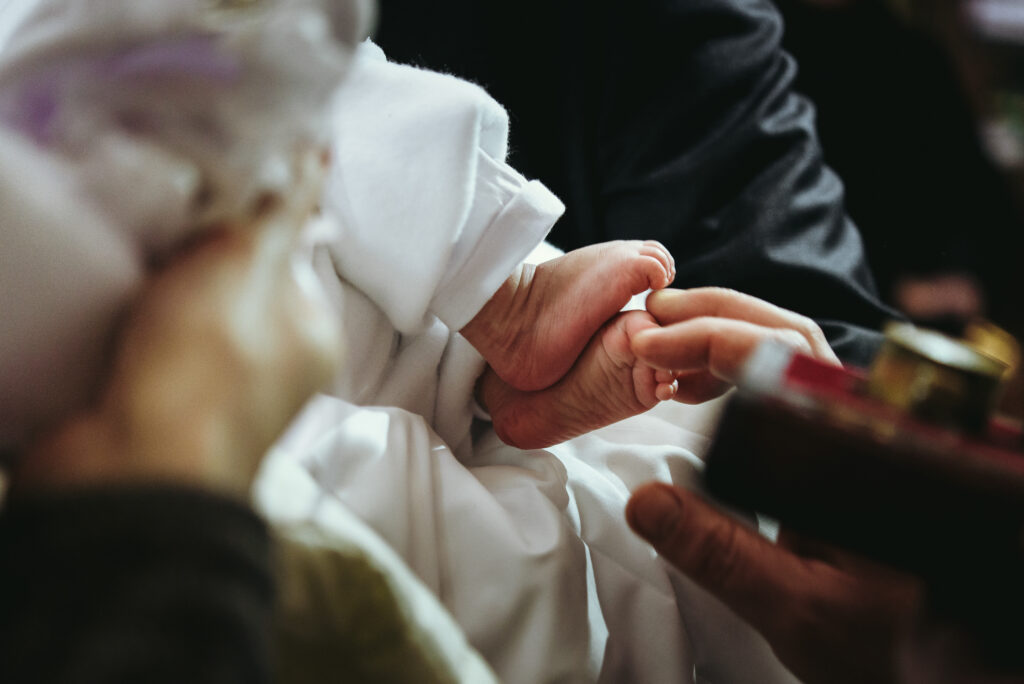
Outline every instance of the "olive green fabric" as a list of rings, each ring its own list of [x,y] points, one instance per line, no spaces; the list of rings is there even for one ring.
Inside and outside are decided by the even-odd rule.
[[[333,499],[320,498],[299,516],[295,498],[309,502],[310,482],[279,462],[273,482],[275,495],[263,498],[262,507],[273,523],[275,542],[274,570],[278,589],[275,620],[276,680],[283,684],[339,682],[369,682],[387,684],[496,684],[496,676],[472,647],[444,607],[373,530]],[[272,499],[292,501],[287,505],[275,505]]]

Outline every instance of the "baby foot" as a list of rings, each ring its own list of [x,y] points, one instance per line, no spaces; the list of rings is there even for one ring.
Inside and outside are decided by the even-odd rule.
[[[516,389],[529,391],[547,388],[564,376],[597,330],[635,295],[650,289],[659,290],[670,284],[675,275],[674,262],[669,252],[657,241],[611,241],[578,249],[537,266],[522,264],[468,325],[460,331],[481,353],[498,376]]]
[[[675,393],[674,375],[667,371],[658,371],[638,360],[631,350],[630,337],[658,325],[646,311],[629,311],[618,315],[595,336],[566,376],[550,388],[532,392],[517,390],[489,370],[480,381],[479,396],[491,415],[495,431],[502,440],[511,445],[526,449],[543,448],[646,411],[661,401],[671,399]]]

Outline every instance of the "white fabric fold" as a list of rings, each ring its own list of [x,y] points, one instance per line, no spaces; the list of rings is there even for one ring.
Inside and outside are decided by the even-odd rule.
[[[512,197],[500,205],[500,210],[489,221],[476,224],[485,228],[474,235],[467,230],[460,236],[458,247],[470,242],[474,247],[466,254],[454,253],[449,272],[440,282],[428,309],[454,331],[461,330],[493,295],[512,271],[548,233],[553,223],[553,218],[563,213],[564,207],[540,182],[532,181],[519,186]],[[467,222],[467,228],[475,227],[472,222]]]
[[[350,361],[330,393],[357,405],[392,406],[423,416],[450,447],[463,456],[470,454],[474,383],[484,368],[483,358],[456,332],[474,317],[501,284],[541,242],[565,207],[541,183],[528,181],[506,164],[508,119],[503,109],[479,87],[449,76],[388,62],[378,47],[368,41],[360,47],[333,114],[336,133],[323,204],[323,222],[331,224],[333,237],[317,252],[315,263],[344,329]]]
[[[737,684],[797,684],[760,637],[719,602],[668,566],[625,524],[624,507],[631,489],[654,479],[691,487],[712,424],[707,409],[669,405],[548,449],[527,452],[502,444],[488,428],[478,434],[471,457],[460,460],[422,417],[397,408],[362,408],[323,396],[311,404],[291,435],[276,448],[277,457],[302,465],[332,500],[340,503],[379,533],[452,613],[470,641],[507,684],[558,682],[649,682],[654,684],[686,681]],[[678,426],[687,422],[699,431]]]
[[[491,684],[497,681],[480,656],[469,647],[462,632],[434,595],[418,580],[405,563],[380,537],[334,498],[324,493],[307,471],[293,460],[273,454],[262,465],[260,477],[254,495],[255,504],[264,515],[273,520],[279,533],[283,530],[292,545],[319,551],[315,567],[320,582],[336,585],[320,594],[302,583],[310,579],[301,575],[278,577],[279,613],[277,630],[290,629],[301,635],[309,634],[311,621],[327,633],[314,634],[314,643],[329,643],[330,639],[350,638],[366,627],[352,621],[353,606],[361,607],[367,605],[354,592],[382,590],[372,581],[378,577],[394,599],[393,608],[398,615],[387,616],[413,633],[411,638],[425,657],[435,661],[435,668],[456,681],[471,684]],[[374,659],[410,657],[401,647],[402,639],[395,639],[396,646],[391,648],[381,640],[373,644],[377,649],[355,655],[373,663]],[[360,586],[338,586],[332,572],[363,579]],[[371,665],[366,669],[383,669],[387,672],[403,671],[390,662]],[[328,605],[309,605],[325,596],[337,599]],[[302,663],[291,663],[295,670],[309,673],[309,668]],[[375,624],[380,624],[381,615],[365,616]],[[320,672],[324,677],[337,676],[337,672]],[[309,652],[300,648],[295,655],[304,656]]]
[[[376,46],[366,42],[357,53],[345,90],[340,96],[334,114],[337,133],[324,201],[325,214],[339,223],[339,238],[329,246],[339,275],[374,300],[401,334],[414,334],[428,327],[435,316],[455,332],[460,329],[486,302],[513,269],[543,239],[565,207],[539,183],[528,181],[506,165],[508,119],[504,109],[479,87],[451,76],[388,62]]]

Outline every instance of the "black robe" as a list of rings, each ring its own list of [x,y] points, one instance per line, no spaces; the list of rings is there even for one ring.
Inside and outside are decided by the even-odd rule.
[[[538,178],[563,199],[568,209],[549,239],[563,249],[619,238],[654,238],[669,246],[677,262],[676,287],[715,285],[742,290],[816,319],[843,360],[864,366],[872,357],[880,337],[873,331],[894,314],[879,303],[856,228],[844,214],[842,183],[823,163],[809,104],[791,91],[795,63],[780,50],[781,22],[772,4],[757,0],[705,0],[613,2],[606,0],[532,0],[501,4],[476,0],[384,0],[375,38],[392,60],[447,71],[481,84],[511,112],[511,163],[528,177]]]
[[[869,260],[882,297],[891,297],[901,278],[908,276],[929,276],[941,273],[968,273],[982,286],[987,300],[987,315],[1004,326],[1019,322],[1020,267],[1014,236],[1024,228],[1007,180],[987,157],[977,133],[977,124],[952,62],[938,42],[897,18],[881,0],[862,0],[844,7],[819,8],[803,0],[777,0],[785,22],[784,47],[797,59],[800,66],[794,88],[814,101],[826,162],[840,174],[847,189],[847,210],[863,234]]]

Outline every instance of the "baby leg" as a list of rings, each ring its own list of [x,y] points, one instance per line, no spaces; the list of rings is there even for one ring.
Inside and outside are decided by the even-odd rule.
[[[527,449],[545,447],[646,411],[661,401],[671,399],[675,392],[674,376],[668,371],[658,371],[638,360],[631,350],[630,338],[640,332],[658,326],[649,313],[642,311],[628,311],[617,316],[595,335],[576,363],[560,382],[544,390],[525,392],[514,388],[489,369],[480,382],[478,395],[491,414],[495,431],[505,443]]]
[[[675,275],[673,259],[667,250],[657,241],[615,241],[582,248],[536,266],[524,264],[511,276],[471,322],[460,331],[481,353],[498,376],[514,388],[529,391],[547,388],[564,376],[596,332],[635,295],[650,289],[659,290],[669,285]]]

